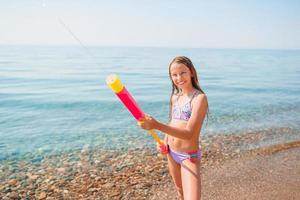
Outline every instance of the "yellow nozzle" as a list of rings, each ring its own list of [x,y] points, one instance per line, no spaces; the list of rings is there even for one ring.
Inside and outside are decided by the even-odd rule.
[[[122,91],[123,87],[124,87],[117,75],[113,74],[112,74],[108,76],[107,75],[106,81],[107,85],[116,93],[120,93],[118,92]]]

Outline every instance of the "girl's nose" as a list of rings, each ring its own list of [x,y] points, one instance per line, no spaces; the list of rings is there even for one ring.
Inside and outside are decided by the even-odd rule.
[[[180,74],[177,78],[178,81],[181,81],[182,80],[182,76]]]

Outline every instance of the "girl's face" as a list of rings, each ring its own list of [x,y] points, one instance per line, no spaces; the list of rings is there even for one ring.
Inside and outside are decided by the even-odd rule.
[[[183,89],[190,87],[192,84],[192,80],[191,82],[192,76],[192,74],[189,68],[185,65],[181,63],[176,63],[176,62],[171,65],[170,70],[171,77],[173,82],[178,88]]]

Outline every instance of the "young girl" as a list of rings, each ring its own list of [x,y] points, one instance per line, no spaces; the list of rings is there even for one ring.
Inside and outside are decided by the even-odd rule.
[[[182,56],[178,56],[173,59],[169,66],[169,74],[172,84],[172,93],[170,99],[170,120],[168,124],[164,124],[156,120],[149,115],[146,115],[142,122],[137,124],[142,128],[147,130],[156,129],[166,134],[164,140],[164,144],[157,147],[163,154],[167,154],[169,170],[175,184],[180,199],[191,200],[199,200],[201,197],[201,183],[200,162],[202,154],[199,142],[201,128],[208,109],[208,103],[206,95],[201,89],[199,85],[196,70],[189,58]]]

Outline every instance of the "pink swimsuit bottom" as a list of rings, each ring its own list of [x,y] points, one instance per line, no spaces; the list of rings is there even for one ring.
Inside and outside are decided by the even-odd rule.
[[[170,148],[169,149],[169,153],[172,158],[177,162],[175,163],[181,164],[184,160],[188,159],[192,162],[194,162],[194,159],[200,160],[202,158],[202,154],[201,149],[200,147],[198,151],[188,152],[189,153],[183,152],[179,152],[175,151]]]

